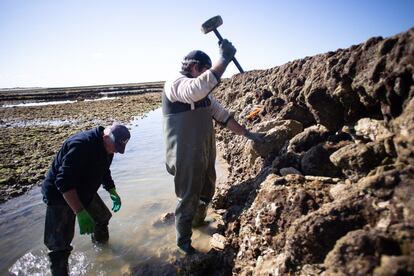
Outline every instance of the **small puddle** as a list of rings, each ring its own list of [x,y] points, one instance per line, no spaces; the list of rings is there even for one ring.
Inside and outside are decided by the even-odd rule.
[[[173,222],[160,226],[154,226],[155,222],[165,213],[174,211],[176,203],[172,176],[168,175],[165,169],[165,157],[162,128],[162,115],[161,108],[151,112],[144,118],[131,121],[131,138],[124,155],[116,155],[111,167],[112,175],[122,200],[122,207],[120,211],[114,214],[110,222],[110,238],[109,243],[103,246],[93,245],[90,240],[90,236],[80,235],[77,224],[70,261],[71,275],[129,275],[134,267],[146,264],[154,265],[162,265],[176,256],[175,229]],[[47,255],[47,250],[43,243],[44,218],[46,207],[41,200],[40,188],[38,186],[22,196],[0,205],[0,232],[2,236],[0,243],[0,275],[46,275],[50,273]],[[206,252],[210,249],[208,244],[210,237],[215,230],[213,226],[194,230],[193,237],[194,245],[197,249]],[[107,192],[102,189],[98,192],[107,205],[111,207],[112,203]],[[221,178],[222,171],[218,169],[218,177]]]

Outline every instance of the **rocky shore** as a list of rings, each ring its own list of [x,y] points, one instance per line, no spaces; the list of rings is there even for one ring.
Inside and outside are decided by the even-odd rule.
[[[217,126],[217,144],[229,166],[228,179],[218,185],[212,206],[222,222],[212,240],[216,247],[208,253],[172,260],[160,260],[160,266],[137,268],[134,274],[189,275],[414,275],[414,28],[398,35],[388,38],[374,37],[359,45],[298,60],[271,69],[247,72],[222,81],[213,92],[220,102],[235,114],[238,121],[254,131],[263,133],[266,143],[256,144]],[[116,120],[126,122],[160,105],[160,93],[147,93],[142,95],[124,96],[115,100],[90,102],[82,101],[66,105],[35,107],[1,108],[1,145],[0,192],[2,201],[19,194],[40,182],[59,146],[67,136],[77,131]]]
[[[374,37],[359,45],[298,60],[267,70],[239,74],[221,83],[213,93],[226,107],[233,111],[240,122],[249,128],[265,135],[266,143],[256,144],[235,136],[225,129],[218,129],[217,138],[219,147],[230,166],[228,181],[218,186],[212,207],[222,215],[224,222],[218,234],[224,239],[223,249],[212,250],[208,254],[177,261],[180,273],[192,275],[414,275],[414,33],[414,29],[410,30],[389,38]]]
[[[54,156],[64,140],[71,135],[77,132],[100,125],[104,126],[116,121],[128,124],[133,117],[140,116],[160,106],[161,96],[159,92],[162,88],[162,84],[158,84],[158,92],[152,92],[142,91],[138,94],[129,94],[106,100],[89,101],[97,97],[100,90],[96,91],[85,90],[81,93],[78,89],[69,89],[66,93],[70,99],[76,100],[74,103],[38,106],[0,107],[0,203],[14,197],[20,195],[35,185],[39,185],[48,169]],[[38,96],[32,97],[30,91],[11,92],[0,92],[0,98],[2,105],[6,103],[39,100]],[[48,93],[43,89],[41,101],[61,99],[53,92]],[[58,91],[60,96],[63,88]]]

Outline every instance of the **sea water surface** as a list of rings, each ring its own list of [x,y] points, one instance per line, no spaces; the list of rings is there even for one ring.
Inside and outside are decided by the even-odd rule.
[[[69,261],[71,275],[130,275],[137,266],[148,264],[155,265],[161,265],[177,255],[175,243],[175,228],[173,222],[159,225],[154,223],[164,214],[168,212],[174,212],[176,201],[172,176],[167,174],[164,163],[165,158],[162,128],[162,119],[161,108],[148,113],[146,117],[133,120],[129,126],[131,130],[131,138],[127,146],[125,154],[116,154],[111,167],[112,176],[122,201],[122,206],[119,212],[114,213],[109,225],[110,239],[106,245],[98,245],[92,244],[89,235],[79,235],[79,229],[76,221],[75,237],[72,244],[74,248]],[[0,275],[50,275],[47,250],[43,243],[44,220],[46,207],[41,198],[40,187],[33,189],[26,194],[0,205],[0,232],[2,237],[0,241]],[[208,251],[208,232],[195,230],[193,236],[197,248],[202,251]],[[109,208],[113,205],[108,194],[103,188],[98,192]]]

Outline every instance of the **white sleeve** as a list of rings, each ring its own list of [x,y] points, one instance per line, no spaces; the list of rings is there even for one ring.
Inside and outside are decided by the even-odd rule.
[[[198,101],[206,97],[217,84],[218,82],[212,71],[208,70],[196,78],[190,78],[183,76],[177,79],[171,83],[169,82],[165,84],[165,92],[167,97],[172,103],[177,101],[190,104]]]
[[[217,100],[211,95],[209,97],[211,101],[211,109],[213,118],[217,121],[223,123],[227,123],[231,115],[230,114],[227,110],[223,108]]]

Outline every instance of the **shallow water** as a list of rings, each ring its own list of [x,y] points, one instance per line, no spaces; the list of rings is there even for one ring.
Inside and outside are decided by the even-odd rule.
[[[56,120],[43,120],[39,119],[31,120],[8,121],[6,118],[0,125],[0,129],[2,127],[16,127],[16,128],[20,127],[43,126],[52,126],[56,127],[70,125],[76,124],[79,120],[72,119]]]
[[[41,106],[54,105],[69,104],[74,103],[79,101],[76,100],[66,100],[62,101],[52,101],[36,102],[32,102],[13,104],[6,104],[1,106],[2,108],[21,107],[32,107]],[[119,97],[113,97],[103,96],[103,97],[92,99],[86,99],[83,101],[89,102],[98,101],[119,99]]]
[[[79,235],[79,230],[77,224],[73,244],[74,249],[70,258],[70,268],[73,275],[129,275],[135,266],[144,264],[159,265],[176,256],[175,237],[175,229],[173,223],[157,227],[152,224],[167,212],[173,212],[176,204],[172,177],[166,173],[164,162],[164,150],[162,130],[162,120],[161,109],[149,113],[147,117],[131,121],[131,137],[124,155],[116,155],[111,167],[112,175],[122,200],[122,207],[119,212],[114,213],[109,225],[110,231],[110,238],[109,243],[103,246],[93,245],[87,235]],[[0,205],[0,232],[3,236],[0,240],[0,275],[49,275],[47,252],[43,242],[44,218],[46,207],[41,200],[40,188],[34,188],[27,194]],[[205,251],[209,250],[208,243],[212,229],[194,230],[193,238],[196,247],[200,250]],[[99,193],[107,205],[111,207],[112,203],[107,192],[101,188]]]
[[[27,107],[40,106],[53,105],[68,104],[76,102],[75,100],[67,100],[63,101],[56,101],[38,102],[33,102],[14,104],[10,104],[2,105],[1,107],[5,108],[18,107]]]

